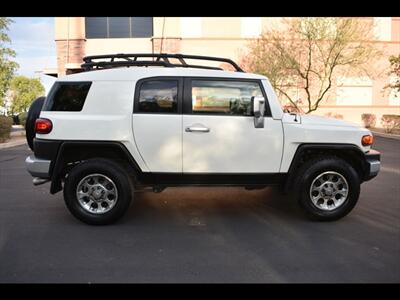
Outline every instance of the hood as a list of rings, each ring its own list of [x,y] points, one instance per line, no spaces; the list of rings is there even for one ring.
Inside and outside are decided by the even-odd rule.
[[[317,116],[309,115],[301,115],[301,123],[304,124],[317,125],[332,126],[351,127],[360,128],[360,125],[353,123],[333,118]]]

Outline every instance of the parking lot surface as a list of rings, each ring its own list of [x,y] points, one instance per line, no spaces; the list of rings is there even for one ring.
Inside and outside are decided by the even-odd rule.
[[[362,185],[360,199],[354,210],[346,217],[336,222],[324,223],[308,221],[290,197],[282,196],[273,188],[247,191],[242,188],[170,188],[159,194],[148,192],[138,192],[128,212],[120,222],[109,226],[89,226],[78,221],[66,210],[61,193],[49,195],[49,184],[33,187],[31,176],[25,171],[24,160],[30,152],[26,145],[0,150],[0,283],[44,283],[65,282],[92,283],[113,282],[228,282],[247,283],[252,282],[283,283],[321,282],[325,283],[348,282],[360,283],[369,282],[400,282],[400,140],[376,137],[375,149],[382,151],[382,168],[378,177]]]

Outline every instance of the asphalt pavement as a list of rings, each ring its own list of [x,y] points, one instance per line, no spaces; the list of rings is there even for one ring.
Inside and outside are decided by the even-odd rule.
[[[360,199],[354,210],[346,217],[336,222],[324,223],[308,221],[290,197],[281,195],[272,188],[249,191],[239,188],[170,188],[159,194],[148,192],[137,192],[128,212],[120,222],[109,226],[89,226],[75,219],[65,207],[61,193],[49,195],[49,184],[33,187],[31,177],[25,170],[24,159],[30,152],[26,145],[0,150],[0,283],[45,283],[68,282],[86,283],[123,282],[146,282],[169,283],[183,282],[226,283],[278,282],[301,283],[308,282],[335,283],[400,282],[400,140],[376,137],[375,148],[382,152],[382,170],[376,178],[362,185]]]

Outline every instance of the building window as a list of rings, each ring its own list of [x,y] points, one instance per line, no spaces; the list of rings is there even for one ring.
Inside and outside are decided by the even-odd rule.
[[[135,18],[131,18],[131,27],[132,37],[143,38],[148,37],[152,37],[153,35],[153,18],[149,17],[133,17]]]
[[[372,81],[367,77],[339,77],[337,80],[337,91],[336,95],[337,99],[337,105],[372,105]]]
[[[85,20],[86,38],[145,38],[153,36],[153,17],[86,17]]]
[[[105,38],[108,36],[107,27],[108,29],[107,22],[107,18],[103,17],[87,17],[86,19],[85,17],[85,22],[86,38]]]
[[[250,38],[257,37],[261,34],[262,30],[261,18],[259,17],[242,17],[241,20],[241,33],[242,37],[246,38]]]
[[[108,32],[109,30],[108,37],[111,38],[122,38],[131,37],[130,28],[130,18],[128,17],[109,17],[108,20]]]
[[[200,17],[182,17],[181,20],[181,33],[182,37],[201,37],[202,35],[202,18]]]

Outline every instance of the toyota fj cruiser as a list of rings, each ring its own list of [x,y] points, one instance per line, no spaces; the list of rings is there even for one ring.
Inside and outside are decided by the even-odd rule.
[[[248,189],[277,185],[284,191],[293,193],[306,213],[313,219],[327,221],[339,219],[350,212],[359,198],[360,184],[376,176],[380,168],[380,153],[371,149],[373,137],[367,129],[342,121],[314,116],[284,113],[267,77],[243,72],[235,62],[221,58],[173,54],[117,54],[85,57],[81,72],[60,78],[55,82],[47,97],[37,99],[30,108],[26,125],[28,143],[35,153],[26,158],[26,166],[36,185],[51,181],[50,194],[63,190],[66,206],[75,217],[89,224],[109,224],[120,218],[128,208],[135,190],[146,187],[158,192],[170,186],[242,186]],[[225,71],[218,67],[189,64],[188,60],[207,60],[231,65],[237,71]]]

